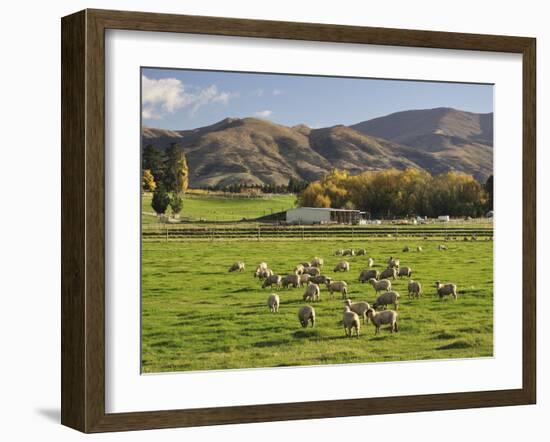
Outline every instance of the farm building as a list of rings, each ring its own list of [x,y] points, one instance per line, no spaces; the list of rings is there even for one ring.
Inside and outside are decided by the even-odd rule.
[[[364,212],[357,210],[326,208],[300,207],[287,210],[286,215],[286,222],[293,224],[326,224],[330,223],[353,224],[360,224],[364,219]]]

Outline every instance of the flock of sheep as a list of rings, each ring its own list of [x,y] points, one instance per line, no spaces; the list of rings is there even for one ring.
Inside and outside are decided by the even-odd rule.
[[[410,266],[400,266],[400,260],[389,256],[386,269],[379,271],[373,268],[374,264],[373,258],[369,257],[367,263],[367,267],[360,272],[358,279],[359,283],[369,283],[373,288],[378,296],[372,305],[365,301],[353,302],[348,298],[348,286],[345,280],[335,280],[331,277],[322,274],[324,263],[323,258],[315,257],[309,262],[304,262],[297,264],[292,273],[282,276],[274,273],[264,261],[258,264],[253,276],[260,279],[262,288],[296,288],[305,287],[302,300],[313,303],[321,300],[321,288],[324,284],[331,297],[335,293],[340,293],[344,303],[342,322],[346,337],[359,336],[362,318],[364,324],[371,322],[375,328],[375,334],[379,333],[381,326],[388,325],[392,333],[398,331],[398,312],[400,294],[392,289],[391,280],[403,277],[411,278],[413,271]],[[310,305],[305,305],[298,310],[298,318],[302,327],[314,326],[316,319],[315,309]],[[453,283],[443,283],[436,281],[435,286],[436,292],[440,299],[449,296],[455,300],[457,299],[457,285]],[[420,282],[409,279],[408,286],[408,298],[420,298],[422,294],[422,287]],[[280,298],[278,294],[272,292],[267,299],[267,305],[271,313],[278,313],[280,305]],[[367,256],[366,249],[339,249],[334,254],[338,256]],[[342,258],[333,269],[333,273],[350,271],[350,263]],[[229,272],[245,272],[245,262],[238,261],[229,267]],[[438,251],[447,251],[447,246],[439,244]],[[406,246],[402,252],[410,252],[411,248]],[[422,246],[417,246],[416,250],[422,253]],[[387,306],[393,306],[394,310],[388,310]]]

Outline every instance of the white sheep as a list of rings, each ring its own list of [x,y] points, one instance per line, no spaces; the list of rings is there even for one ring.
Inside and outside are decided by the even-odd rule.
[[[398,331],[398,326],[397,321],[398,317],[398,313],[392,310],[387,310],[380,312],[370,308],[367,312],[367,316],[371,321],[375,327],[375,334],[378,334],[382,325],[387,325],[388,323],[391,327],[390,329],[392,333]]]
[[[355,250],[353,249],[345,249],[342,254],[344,256],[355,256]]]
[[[378,281],[376,279],[372,278],[367,281],[373,286],[373,287],[377,293],[381,291],[387,291],[391,290],[391,283],[390,281],[386,279],[382,279]]]
[[[308,305],[306,305],[299,310],[298,315],[299,320],[302,327],[305,328],[307,327],[309,322],[311,322],[311,327],[314,327],[315,323],[315,312],[314,308]]]
[[[273,313],[275,313],[279,311],[279,309],[280,299],[278,295],[274,293],[273,293],[268,296],[267,303],[269,310]]]
[[[392,278],[395,280],[397,276],[397,268],[393,267],[388,267],[387,269],[383,270],[380,274],[380,279],[386,279],[391,277]]]
[[[450,295],[453,299],[457,300],[457,285],[453,283],[449,283],[441,284],[440,281],[436,281],[435,285],[437,290],[437,293],[440,299],[446,296]]]
[[[333,271],[336,272],[345,272],[350,270],[350,266],[349,262],[345,261],[340,261],[335,267]]]
[[[291,284],[294,288],[298,288],[300,286],[300,282],[301,276],[296,274],[289,274],[281,278],[281,284],[283,288],[288,288]]]
[[[263,281],[262,288],[264,288],[268,287],[268,286],[272,289],[274,284],[277,288],[281,286],[281,280],[282,280],[281,276],[275,274],[269,276]]]
[[[305,268],[307,268],[311,266],[311,263],[309,262],[301,262],[303,263],[299,263]]]
[[[230,272],[234,272],[236,271],[243,272],[245,269],[245,263],[240,261],[234,263],[229,267],[228,271]]]
[[[388,260],[388,268],[395,268],[399,267],[400,263],[400,260],[398,259],[394,259],[394,258],[390,256],[390,257]]]
[[[324,261],[323,258],[315,257],[314,257],[311,262],[311,266],[320,268],[324,265]]]
[[[422,292],[421,284],[419,282],[412,280],[411,279],[408,283],[408,297],[411,298],[419,298]]]
[[[300,264],[294,268],[294,273],[298,275],[301,275],[304,271],[304,266]]]
[[[395,310],[399,309],[398,308],[400,296],[398,292],[392,291],[387,291],[378,297],[374,303],[373,308],[375,309],[381,306],[385,308],[388,305],[393,304]]]
[[[268,269],[268,267],[267,263],[263,262],[261,262],[256,268],[254,275],[255,277],[259,277],[262,272]]]
[[[360,274],[358,280],[358,281],[362,283],[367,282],[370,278],[379,279],[379,271],[375,269],[364,269]]]
[[[321,271],[318,267],[312,267],[314,266],[305,268],[304,269],[303,273],[305,273],[311,276],[316,276],[320,275]]]
[[[371,267],[373,267],[374,263],[374,259],[370,257],[368,259],[368,265],[369,269]]]
[[[311,275],[307,274],[304,274],[300,275],[300,281],[299,279],[300,286],[303,286],[308,284],[311,278]]]
[[[366,313],[371,307],[370,306],[367,302],[351,302],[351,300],[350,299],[346,299],[345,304],[346,305],[354,312],[359,316],[363,318],[364,325],[365,324],[369,321],[368,320]]]
[[[445,245],[441,244],[438,245],[438,250],[441,251],[445,251],[449,248]]]
[[[356,255],[359,256],[365,256],[367,253],[366,249],[362,248],[356,251]]]
[[[306,301],[319,301],[320,299],[320,289],[319,285],[310,282],[306,288],[306,289],[303,295],[303,300]]]
[[[312,276],[310,279],[311,282],[318,284],[326,284],[326,283],[331,281],[333,279],[324,275],[318,275],[316,276]]]
[[[355,333],[358,339],[360,328],[360,322],[359,317],[356,313],[351,310],[349,306],[345,306],[343,314],[343,324],[346,336],[351,338],[353,334],[352,330],[355,329]]]
[[[261,280],[273,275],[275,273],[270,269],[260,269],[259,273],[258,275],[254,275],[256,276]]]
[[[417,246],[417,250],[418,252],[422,252],[423,250],[422,246]]]
[[[331,296],[332,294],[333,296],[333,292],[339,292],[342,294],[342,298],[343,298],[347,297],[348,289],[347,283],[344,281],[332,281],[325,284]]]
[[[344,250],[342,249],[337,249],[334,254],[336,256],[342,256],[344,252]]]
[[[411,277],[412,273],[412,268],[405,266],[401,267],[400,266],[397,273],[398,277],[406,276],[407,277]]]

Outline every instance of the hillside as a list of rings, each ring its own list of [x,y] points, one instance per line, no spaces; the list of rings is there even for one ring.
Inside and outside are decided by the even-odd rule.
[[[443,108],[424,111],[407,111],[360,123],[350,127],[341,125],[313,130],[305,125],[289,127],[261,119],[249,118],[227,118],[212,125],[191,130],[179,131],[149,128],[144,127],[142,131],[142,145],[153,144],[163,149],[175,142],[181,145],[186,153],[190,169],[190,187],[224,186],[236,183],[263,184],[286,184],[290,177],[308,181],[315,180],[334,168],[344,169],[353,174],[368,170],[415,167],[438,173],[454,169],[472,174],[482,181],[492,172],[492,114],[475,114]]]

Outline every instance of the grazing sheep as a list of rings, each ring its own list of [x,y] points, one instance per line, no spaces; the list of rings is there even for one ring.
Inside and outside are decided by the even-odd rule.
[[[309,322],[311,322],[311,327],[314,327],[315,323],[315,312],[314,308],[308,305],[306,305],[299,310],[298,315],[299,320],[302,327],[305,328],[307,327]]]
[[[379,279],[379,271],[375,269],[366,269],[361,272],[359,276],[358,281],[362,283],[367,282],[370,278]]]
[[[311,278],[311,275],[307,274],[302,274],[300,277],[300,286],[303,286],[308,284]]]
[[[380,274],[380,279],[386,279],[391,277],[392,278],[395,280],[397,276],[397,268],[391,267],[386,268],[388,269],[383,270]]]
[[[418,252],[422,252],[423,250],[422,246],[417,246],[417,250]]]
[[[319,301],[320,299],[320,289],[319,285],[310,282],[306,288],[306,289],[303,296],[303,300],[306,301]]]
[[[339,271],[345,272],[350,270],[350,266],[349,262],[345,261],[340,261],[335,267],[333,271],[336,272],[341,272]]]
[[[408,297],[411,298],[419,298],[422,292],[421,284],[420,283],[413,280],[410,280],[408,284]]]
[[[311,266],[320,268],[324,265],[324,261],[323,259],[318,257],[314,257],[311,262]]]
[[[229,272],[233,272],[237,271],[242,272],[245,270],[245,263],[240,261],[238,262],[236,262],[231,265],[228,270]]]
[[[320,275],[321,271],[318,267],[306,267],[308,268],[304,268],[303,274],[307,274],[311,276],[315,276]]]
[[[303,274],[304,270],[304,266],[300,264],[294,268],[294,273],[298,275],[299,275]]]
[[[409,246],[405,246],[402,251],[405,252],[410,252],[410,248]]]
[[[268,267],[267,263],[263,262],[261,262],[257,267],[254,275],[255,277],[259,277],[262,272],[268,269]]]
[[[387,291],[378,297],[372,307],[375,309],[382,306],[384,307],[390,304],[393,304],[395,310],[399,309],[398,308],[400,296],[398,292],[392,291]]]
[[[266,288],[268,287],[273,288],[273,285],[277,286],[275,287],[280,287],[281,285],[281,280],[282,280],[281,276],[277,275],[274,274],[267,277],[264,281],[262,285],[262,288]]]
[[[344,254],[344,250],[342,249],[337,249],[334,254],[336,256],[342,256]]]
[[[347,297],[348,289],[347,283],[344,281],[334,281],[326,283],[327,288],[329,292],[331,296],[335,291],[341,293],[343,298]]]
[[[355,329],[355,333],[357,338],[359,337],[360,326],[360,322],[359,317],[356,313],[351,310],[349,306],[345,306],[343,314],[343,324],[346,336],[351,338],[353,334],[352,329]]]
[[[411,277],[412,273],[412,269],[410,267],[404,266],[399,268],[397,273],[398,277],[407,276],[407,277]]]
[[[377,293],[381,291],[389,291],[391,288],[391,283],[390,281],[386,279],[382,279],[378,281],[376,279],[372,278],[367,281],[373,286],[373,287]]]
[[[287,288],[291,285],[295,288],[301,287],[300,286],[300,282],[301,276],[296,274],[288,274],[281,279],[281,284],[283,288]]]
[[[392,257],[391,256],[388,260],[388,268],[395,268],[399,267],[400,264],[400,260],[399,259],[395,259]]]
[[[441,244],[439,245],[438,246],[438,250],[441,251],[446,251],[448,249],[446,245]]]
[[[365,256],[367,253],[366,249],[362,248],[356,251],[356,255],[359,256]]]
[[[457,300],[457,288],[456,284],[452,283],[449,283],[441,284],[440,281],[436,281],[435,284],[436,290],[437,288],[437,293],[440,299],[444,297],[444,296],[448,296],[450,295],[453,299]]]
[[[270,311],[270,312],[275,313],[279,311],[280,298],[277,294],[271,293],[273,294],[270,294],[267,300],[267,304]]]
[[[392,310],[388,310],[380,312],[378,312],[370,308],[367,312],[367,316],[371,321],[375,327],[375,334],[378,334],[382,325],[390,324],[391,328],[390,329],[391,333],[398,332],[398,325],[397,323],[398,313]]]
[[[326,283],[331,281],[333,279],[324,275],[316,275],[318,276],[313,276],[310,278],[310,282],[312,282],[316,284],[326,284]]]
[[[356,302],[354,303],[350,301],[352,300],[346,299],[345,304],[349,307],[351,311],[355,312],[358,316],[363,318],[363,322],[365,325],[368,321],[368,319],[366,313],[370,308],[370,305],[366,302]]]
[[[368,267],[372,267],[374,265],[374,261],[373,258],[369,257],[368,260]]]
[[[301,265],[305,268],[307,268],[311,266],[311,263],[309,262],[303,262],[299,264]]]
[[[344,256],[355,256],[355,250],[353,249],[345,249],[342,254]]]
[[[274,274],[272,270],[270,269],[261,269],[258,274],[257,277],[261,280],[273,275]]]

